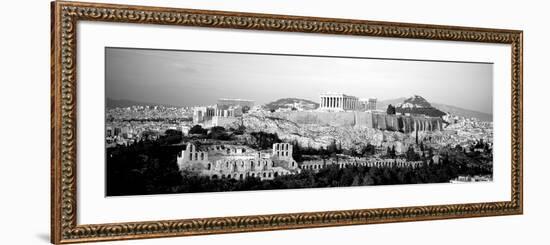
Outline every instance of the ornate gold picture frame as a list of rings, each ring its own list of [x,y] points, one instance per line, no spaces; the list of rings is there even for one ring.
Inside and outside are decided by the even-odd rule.
[[[523,107],[522,101],[523,81],[523,31],[510,30],[356,20],[216,11],[74,2],[56,1],[51,3],[51,191],[51,242],[54,244],[181,236],[257,231],[384,223],[521,214],[523,210]],[[77,25],[80,21],[133,23],[143,25],[171,25],[199,27],[256,30],[264,31],[289,32],[395,38],[506,44],[511,45],[511,119],[511,187],[510,201],[440,205],[344,210],[328,210],[320,212],[285,213],[227,217],[162,220],[139,222],[95,224],[77,224],[77,191],[80,191],[77,184],[77,124],[78,98],[76,89],[79,85],[77,79],[77,60],[78,30]]]

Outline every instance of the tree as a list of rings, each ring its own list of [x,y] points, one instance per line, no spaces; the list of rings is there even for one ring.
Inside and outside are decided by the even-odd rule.
[[[226,132],[225,128],[220,126],[215,126],[210,129],[210,133],[208,134],[208,138],[212,139],[221,140],[229,140],[230,138],[230,137]]]
[[[330,154],[335,153],[337,153],[337,149],[338,151],[336,141],[334,138],[333,140],[329,146],[328,145],[327,149]]]
[[[181,136],[182,134],[182,132],[178,130],[171,129],[167,129],[165,132],[165,135],[170,136]]]
[[[244,113],[248,113],[251,108],[248,106],[246,105],[242,107],[242,112]]]
[[[189,131],[189,134],[195,134],[206,135],[208,131],[207,130],[202,128],[202,126],[198,125],[193,126]]]
[[[368,174],[363,177],[361,185],[366,186],[370,185],[374,185],[375,184],[375,180],[371,177],[372,176]]]
[[[420,160],[420,156],[416,153],[413,147],[409,147],[406,153],[406,157],[408,161],[415,161]]]
[[[430,147],[429,149],[428,147],[428,157],[431,158],[434,156],[433,151],[434,150]]]
[[[237,135],[243,135],[245,133],[246,129],[246,128],[242,123],[235,131],[234,129],[234,134]]]
[[[395,115],[396,113],[396,109],[393,105],[389,104],[386,111],[388,115]]]
[[[255,146],[255,148],[260,149],[270,149],[274,143],[279,143],[283,142],[281,141],[276,133],[268,133],[261,131],[257,132],[253,132],[249,134],[252,136],[252,140],[248,143],[251,145]]]
[[[391,146],[388,146],[386,151],[387,155],[389,158],[393,158],[396,157],[396,153],[395,146],[389,147]]]
[[[144,139],[152,140],[152,139],[157,137],[159,136],[159,132],[151,130],[146,130],[141,133],[141,137]]]
[[[367,156],[374,155],[375,153],[375,146],[369,143],[367,143],[367,145],[362,147],[361,150],[361,155],[366,157]]]
[[[159,143],[160,142],[163,144],[173,144],[181,142],[183,135],[181,131],[170,129],[169,129],[165,131],[165,136],[159,139]]]
[[[302,161],[303,157],[302,159],[303,150],[300,146],[297,140],[296,139],[291,142],[293,151],[292,150],[292,155],[295,160],[299,162]]]
[[[353,182],[352,182],[351,186],[359,186],[361,183],[360,177],[359,175],[355,175],[353,178]]]

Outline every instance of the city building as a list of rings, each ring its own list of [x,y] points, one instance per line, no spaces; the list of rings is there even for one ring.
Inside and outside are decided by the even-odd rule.
[[[473,176],[458,176],[457,178],[450,180],[450,183],[461,183],[480,182],[489,182],[493,180],[491,175],[477,175]]]

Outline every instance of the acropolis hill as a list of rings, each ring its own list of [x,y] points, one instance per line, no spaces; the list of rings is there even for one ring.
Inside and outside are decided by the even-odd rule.
[[[425,118],[409,116],[402,116],[379,114],[375,114],[371,112],[333,112],[299,111],[276,112],[254,111],[243,115],[241,119],[225,126],[227,128],[236,128],[242,125],[250,132],[263,132],[277,134],[279,138],[286,142],[294,142],[303,147],[311,147],[317,149],[328,146],[335,141],[339,143],[343,149],[349,149],[366,145],[368,143],[379,146],[386,144],[391,145],[396,142],[401,142],[405,146],[414,143],[415,132],[409,130],[417,124],[419,138],[430,132],[437,133],[434,125],[442,125],[442,118]],[[399,126],[401,121],[408,133],[392,129]],[[429,128],[431,124],[434,131],[420,131],[424,128]]]
[[[443,126],[443,120],[438,116],[427,116],[424,112],[429,111],[436,111],[444,115],[445,113],[439,111],[431,106],[426,100],[419,96],[414,96],[410,103],[400,104],[397,109],[403,111],[403,107],[407,107],[407,113],[389,114],[383,111],[376,111],[376,98],[361,99],[341,93],[328,92],[320,94],[319,107],[314,110],[291,110],[273,111],[272,117],[284,119],[300,124],[309,124],[326,125],[338,127],[372,128],[382,130],[398,131],[404,133],[408,133],[416,131],[431,131],[442,130]],[[422,112],[417,114],[416,111]]]
[[[335,112],[311,111],[285,111],[281,112],[276,112],[272,113],[272,117],[281,118],[300,124],[311,124],[326,125],[338,127],[342,127],[371,128],[383,130],[398,131],[405,133],[410,133],[416,130],[421,131],[429,131],[442,130],[443,124],[443,120],[438,117],[415,116],[397,115],[389,115],[385,113],[373,112],[368,111],[366,112],[349,111]]]

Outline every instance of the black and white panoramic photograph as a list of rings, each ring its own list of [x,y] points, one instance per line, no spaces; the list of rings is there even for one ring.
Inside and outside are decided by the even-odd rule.
[[[241,53],[198,50],[166,50],[107,47],[105,53],[105,136],[106,196],[242,191],[256,191],[309,188],[328,188],[438,183],[451,185],[493,181],[493,64],[480,62],[404,59],[392,59],[384,57],[349,57],[291,54]]]

